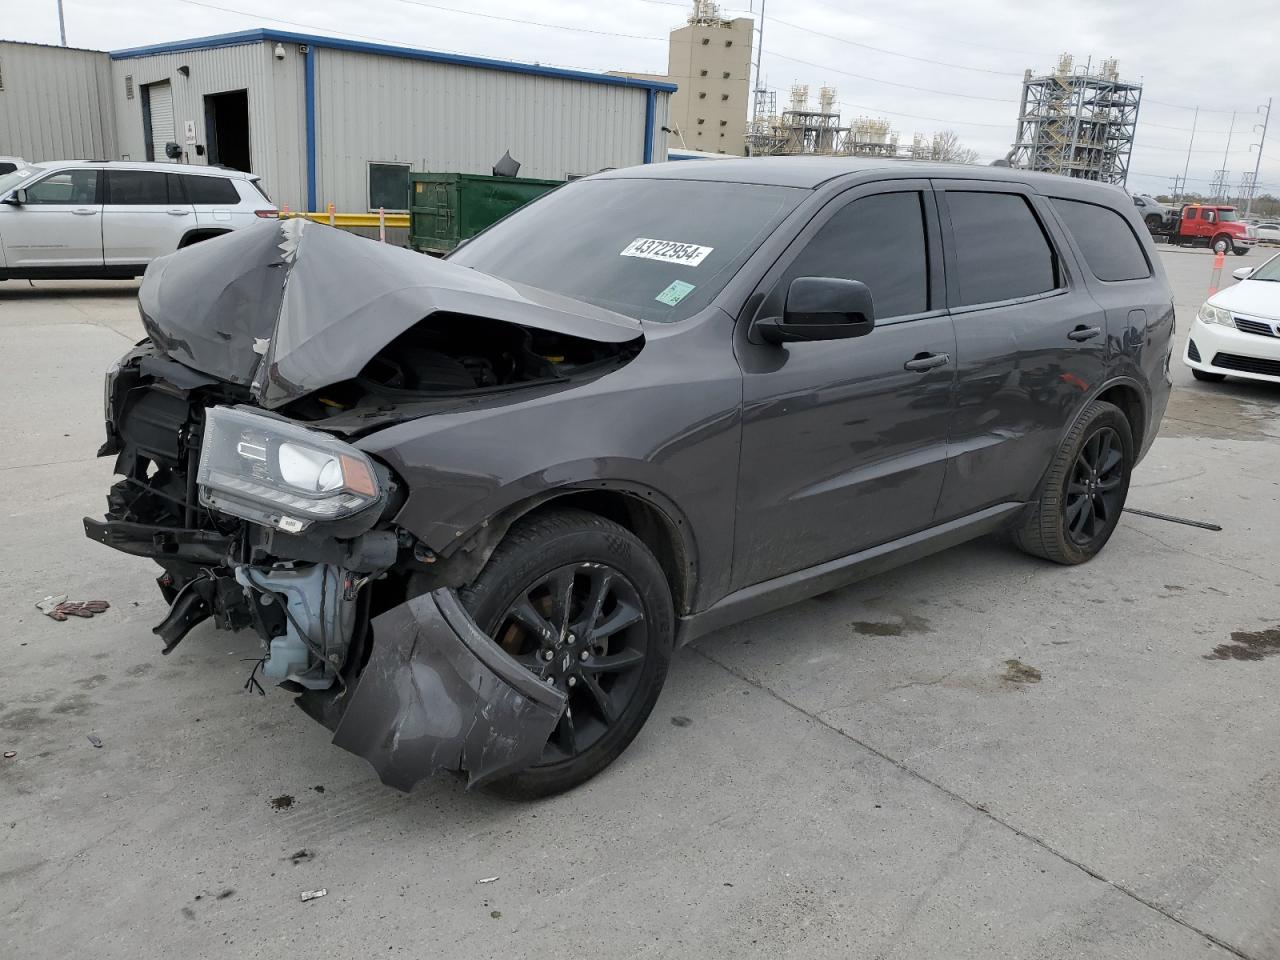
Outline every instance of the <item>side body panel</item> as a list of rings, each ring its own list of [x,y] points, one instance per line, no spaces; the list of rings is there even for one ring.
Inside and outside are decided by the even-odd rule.
[[[486,397],[452,412],[440,413],[381,430],[358,441],[359,447],[387,462],[405,481],[410,494],[395,521],[445,556],[495,516],[522,503],[567,490],[623,490],[655,505],[696,550],[691,573],[697,588],[694,605],[723,596],[728,590],[740,432],[741,373],[730,349],[731,318],[712,307],[691,319],[673,325],[644,324],[646,342],[638,357],[623,368],[572,390],[541,396]]]
[[[1043,198],[1022,185],[971,180],[935,181],[945,224],[949,223],[945,190],[1011,192],[1028,198],[1056,252],[1059,265],[1059,289],[1042,295],[988,304],[959,306],[956,238],[944,227],[949,291],[956,331],[958,366],[957,404],[951,430],[951,457],[936,519],[941,523],[999,503],[1030,500],[1064,433],[1087,397],[1106,377],[1105,314],[1084,288],[1074,256]],[[1075,341],[1068,334],[1096,329],[1091,339]]]

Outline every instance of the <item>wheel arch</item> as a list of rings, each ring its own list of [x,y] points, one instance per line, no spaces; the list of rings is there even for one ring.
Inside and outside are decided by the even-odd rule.
[[[533,514],[570,506],[617,522],[641,540],[657,558],[668,583],[677,615],[688,614],[694,608],[697,582],[697,555],[693,532],[689,523],[675,504],[657,490],[634,482],[597,479],[546,490],[512,504],[484,522],[470,534],[461,538],[459,549],[443,559],[445,568],[439,572],[451,586],[460,586],[477,576],[513,524]]]
[[[1136,454],[1143,450],[1147,437],[1148,404],[1144,395],[1137,383],[1126,379],[1113,382],[1106,385],[1096,394],[1089,401],[1105,401],[1119,408],[1129,422]],[[1083,414],[1084,406],[1076,415],[1076,421]]]
[[[178,244],[179,250],[199,242],[232,232],[230,229],[222,228],[198,227],[189,230],[183,235]]]

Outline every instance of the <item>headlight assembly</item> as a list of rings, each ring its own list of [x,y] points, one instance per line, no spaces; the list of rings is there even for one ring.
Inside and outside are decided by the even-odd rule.
[[[1233,328],[1236,326],[1231,313],[1206,301],[1201,307],[1198,313],[1198,319],[1207,324],[1219,324]]]
[[[376,503],[382,495],[373,462],[361,451],[328,435],[283,421],[235,408],[211,407],[207,411],[197,477],[200,503],[228,514],[297,534],[315,521],[346,518]]]

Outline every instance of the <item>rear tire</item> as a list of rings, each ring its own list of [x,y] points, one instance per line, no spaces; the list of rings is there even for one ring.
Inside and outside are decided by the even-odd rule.
[[[1249,248],[1245,247],[1238,248],[1234,248],[1233,252],[1238,256],[1246,256],[1249,252]]]
[[[1194,378],[1199,381],[1213,383],[1219,383],[1225,380],[1226,375],[1224,374],[1209,372],[1198,369],[1192,368],[1192,373]]]
[[[567,711],[536,764],[489,785],[488,790],[515,799],[534,799],[564,792],[595,776],[621,754],[643,726],[662,689],[674,644],[674,611],[669,587],[658,560],[638,538],[617,523],[581,510],[565,509],[525,518],[513,525],[475,581],[459,592],[460,599],[481,628],[529,670],[551,681],[568,696]]]
[[[1130,473],[1136,458],[1131,426],[1118,407],[1103,401],[1091,402],[1065,437],[1046,474],[1037,501],[1032,504],[1014,538],[1023,551],[1063,565],[1081,564],[1092,558],[1105,546],[1119,521],[1128,490]]]

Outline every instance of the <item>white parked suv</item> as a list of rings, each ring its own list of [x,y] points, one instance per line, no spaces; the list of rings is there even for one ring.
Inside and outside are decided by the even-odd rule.
[[[0,175],[0,279],[87,279],[140,277],[150,261],[180,248],[278,215],[277,208],[260,188],[257,175],[208,166],[118,161],[64,161],[31,164]]]

